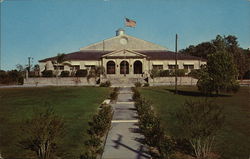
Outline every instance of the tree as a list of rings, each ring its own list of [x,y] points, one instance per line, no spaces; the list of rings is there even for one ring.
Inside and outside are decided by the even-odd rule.
[[[200,57],[204,59],[207,59],[207,55],[211,54],[211,53],[215,52],[215,48],[213,44],[210,42],[204,42],[202,43],[201,43],[196,46],[191,45],[187,48],[180,51],[180,53],[182,53],[194,56]]]
[[[201,70],[200,77],[197,83],[198,89],[204,93],[207,94],[211,94],[215,91],[217,95],[218,95],[220,91],[237,91],[238,85],[236,81],[237,71],[235,64],[234,64],[232,56],[225,51],[227,50],[220,50],[222,51],[217,51],[217,52],[208,56],[207,66]]]
[[[33,68],[35,75],[35,76],[39,76],[40,74],[40,67],[37,63],[36,66],[35,64]]]
[[[175,115],[176,119],[177,117],[178,126],[180,130],[180,132],[182,132],[181,136],[185,139],[189,141],[189,142],[193,148],[195,155],[198,159],[207,159],[209,156],[214,145],[216,135],[223,125],[224,121],[223,108],[207,100],[201,100],[199,101],[186,101],[183,105],[177,112]]]
[[[195,46],[192,45],[187,48],[180,51],[181,53],[186,54],[187,54],[207,59],[210,54],[214,54],[217,51],[226,50],[228,54],[229,54],[233,57],[233,61],[238,71],[238,78],[242,79],[244,75],[249,69],[250,64],[249,63],[246,52],[247,51],[241,48],[240,49],[237,39],[237,37],[232,35],[224,36],[217,35],[215,39],[214,39],[209,42],[204,42],[199,44]]]
[[[64,63],[62,62],[66,61],[66,57],[64,53],[60,54],[62,53],[58,53],[57,57],[56,55],[56,60],[52,62],[56,64],[56,77],[58,77],[59,71],[59,64]]]
[[[240,49],[237,39],[237,37],[230,35],[226,37],[225,38],[225,42],[227,47],[227,51],[233,56],[234,62],[236,66],[238,71],[238,75],[240,79],[243,79],[243,77],[245,73],[247,70],[247,68],[249,64],[248,65],[246,58],[247,60],[246,54],[245,56],[244,51],[241,47]]]
[[[22,135],[22,137],[19,143],[22,148],[34,151],[39,159],[51,159],[55,157],[56,145],[59,139],[63,136],[64,128],[64,123],[62,119],[56,115],[51,107],[47,107],[45,111],[36,112],[32,119],[27,120],[21,127]]]
[[[153,68],[150,72],[150,77],[153,79],[158,76],[159,76],[159,70],[157,68]]]
[[[96,66],[96,67],[91,68],[88,73],[87,80],[91,79],[89,78],[94,78],[96,81],[96,78],[101,77],[99,76],[105,73],[105,71],[104,67],[100,66]]]

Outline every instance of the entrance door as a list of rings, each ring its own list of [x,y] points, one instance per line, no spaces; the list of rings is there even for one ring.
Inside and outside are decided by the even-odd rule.
[[[129,63],[126,61],[122,61],[120,64],[120,74],[125,74],[123,75],[129,74]]]
[[[137,60],[136,62],[135,60],[133,67],[134,65],[134,74],[142,74],[142,62]]]
[[[107,74],[115,74],[115,62],[114,61],[111,61],[107,62]]]

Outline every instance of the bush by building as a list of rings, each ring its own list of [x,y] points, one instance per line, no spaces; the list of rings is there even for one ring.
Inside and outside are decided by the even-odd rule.
[[[75,74],[76,77],[86,77],[88,73],[88,71],[86,70],[77,70]]]
[[[111,82],[109,81],[107,81],[102,83],[101,82],[100,87],[110,87],[111,86]]]
[[[185,69],[178,69],[177,68],[176,73],[178,77],[182,76],[186,76],[185,75],[188,71]],[[175,70],[171,70],[171,73],[169,73],[173,76],[175,76]]]
[[[62,71],[60,75],[62,77],[69,77],[70,73],[69,71]]]
[[[160,78],[161,77],[165,77],[170,76],[170,70],[160,70],[159,73]]]
[[[137,82],[133,85],[135,85],[135,87],[141,87],[143,85],[139,82]]]
[[[149,87],[149,83],[146,83],[142,86],[145,87]]]
[[[45,77],[53,77],[53,71],[51,70],[45,70],[42,72],[42,76]]]

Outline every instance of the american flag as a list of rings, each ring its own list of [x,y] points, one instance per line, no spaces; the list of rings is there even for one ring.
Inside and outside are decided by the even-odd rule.
[[[125,25],[128,27],[135,27],[136,25],[136,21],[126,18],[125,19]]]

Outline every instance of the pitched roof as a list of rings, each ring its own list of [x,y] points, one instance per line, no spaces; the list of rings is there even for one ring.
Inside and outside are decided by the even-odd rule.
[[[125,45],[121,43],[121,40],[124,39],[126,40],[126,49],[131,50],[137,51],[138,50],[168,50],[168,49],[164,47],[159,45],[142,39],[132,36],[128,35],[124,33],[124,34],[116,36],[103,40],[99,42],[94,43],[84,47],[80,48],[80,50],[84,50],[86,51],[91,50],[95,50],[102,51],[105,47],[105,50],[115,51],[116,50],[124,49]]]
[[[68,60],[97,60],[101,59],[102,55],[104,55],[112,52],[114,51],[77,51],[79,52],[68,53],[70,54],[65,54],[65,59]],[[142,51],[135,51],[137,52],[146,55],[147,57],[148,58],[152,60],[174,60],[175,58],[175,52],[167,51],[150,50],[146,50]],[[177,58],[179,60],[200,60],[204,61],[204,59],[202,59],[199,57],[178,53]],[[38,61],[40,62],[44,62],[49,61],[56,60],[56,56],[54,57],[48,58]]]
[[[68,53],[70,54],[65,54],[65,59],[68,60],[96,60],[100,59],[102,55],[112,52],[110,51],[103,51],[105,52],[101,51],[76,51],[78,52]],[[49,61],[56,60],[57,57],[56,56],[54,57],[48,58],[38,61],[40,62],[44,62]]]
[[[136,51],[138,52],[146,55],[152,60],[174,60],[175,58],[175,52],[169,51],[160,51],[156,50],[154,51],[150,51],[144,50],[146,51]],[[189,55],[178,53],[177,55],[177,59],[180,60],[200,60],[204,61],[204,59],[202,59],[199,57]]]

